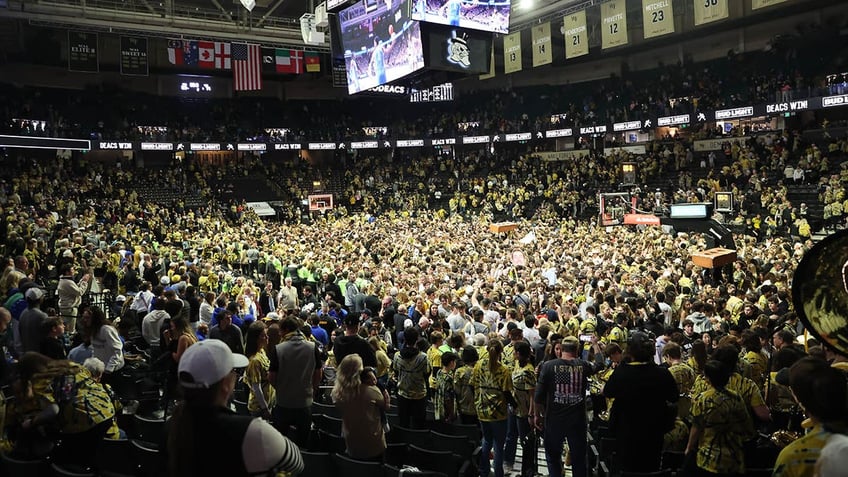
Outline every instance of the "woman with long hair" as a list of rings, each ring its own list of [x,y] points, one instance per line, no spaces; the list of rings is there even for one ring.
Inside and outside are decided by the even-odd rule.
[[[388,392],[377,387],[376,378],[373,372],[363,373],[362,358],[357,354],[351,354],[344,357],[336,370],[336,379],[331,395],[336,406],[341,410],[343,425],[342,431],[345,439],[347,452],[354,459],[381,461],[386,448],[385,436],[380,413],[389,407],[390,399]]]
[[[687,362],[688,365],[699,375],[703,374],[704,367],[709,357],[706,344],[701,340],[695,340],[690,351],[690,356]]]
[[[244,476],[255,475],[274,475],[280,472],[296,475],[303,471],[304,466],[300,451],[294,443],[282,435],[266,421],[250,416],[238,416],[227,407],[238,379],[235,370],[249,365],[245,355],[234,354],[223,341],[208,339],[191,346],[179,362],[178,376],[183,398],[177,406],[168,424],[167,443],[160,447],[165,454],[169,474],[185,477],[201,477],[211,475]],[[215,438],[216,449],[227,449],[209,458],[209,438]]]
[[[512,396],[513,386],[511,370],[502,364],[503,345],[499,340],[492,340],[487,347],[488,358],[479,360],[472,374],[472,383],[475,389],[475,405],[483,434],[480,469],[489,469],[490,464],[489,457],[490,452],[494,451],[494,469],[495,477],[504,477],[504,452],[507,429],[508,404],[516,404]]]
[[[244,383],[249,387],[248,409],[252,415],[262,417],[267,420],[271,419],[270,411],[276,404],[275,388],[271,384],[268,378],[268,374],[270,367],[270,362],[265,349],[268,344],[268,331],[265,324],[261,321],[252,323],[247,330],[245,348],[249,363],[243,378]]]
[[[91,305],[82,312],[82,323],[86,335],[89,337],[94,356],[104,362],[106,366],[103,381],[108,383],[108,376],[124,367],[125,363],[123,353],[123,343],[116,328],[110,322],[101,308]]]

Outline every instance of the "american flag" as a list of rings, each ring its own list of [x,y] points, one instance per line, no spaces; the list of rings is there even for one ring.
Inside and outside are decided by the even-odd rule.
[[[231,43],[231,55],[234,78],[234,87],[235,91],[249,91],[262,89],[262,79],[261,74],[262,62],[261,49],[259,44]]]

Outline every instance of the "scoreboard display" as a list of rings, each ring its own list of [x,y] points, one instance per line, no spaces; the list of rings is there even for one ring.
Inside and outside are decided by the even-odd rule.
[[[411,0],[412,6],[412,19],[421,21],[498,33],[508,33],[510,14],[510,0]]]

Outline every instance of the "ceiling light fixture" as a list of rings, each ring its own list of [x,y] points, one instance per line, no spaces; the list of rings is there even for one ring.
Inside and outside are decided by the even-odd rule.
[[[255,6],[257,1],[253,0],[240,0],[240,2],[244,8],[251,12]]]

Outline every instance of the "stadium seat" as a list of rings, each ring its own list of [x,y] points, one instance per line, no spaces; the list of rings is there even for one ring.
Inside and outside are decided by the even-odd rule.
[[[165,428],[165,419],[154,419],[146,418],[136,414],[133,419],[133,438],[145,442],[150,447],[157,449],[164,438]]]
[[[304,463],[304,475],[319,477],[333,477],[339,475],[334,462],[330,453],[301,451],[301,453]]]
[[[96,474],[87,469],[77,468],[62,465],[54,463],[50,465],[52,477],[95,477]]]
[[[457,436],[442,434],[434,431],[430,431],[431,437],[430,444],[424,447],[428,449],[439,451],[449,451],[457,454],[463,457],[470,457],[471,454],[474,448],[474,444],[468,440],[465,436]]]
[[[482,439],[481,431],[479,425],[475,424],[465,425],[467,424],[454,424],[452,427],[453,434],[466,436],[467,439],[475,443],[480,443]]]
[[[99,475],[106,477],[131,476],[135,474],[137,466],[135,462],[131,445],[129,440],[125,439],[116,440],[104,439],[97,450],[95,460],[95,468]]]
[[[402,466],[406,462],[407,454],[407,443],[387,443],[384,460],[388,464],[398,466]]]
[[[382,475],[384,473],[383,464],[376,462],[359,461],[343,455],[338,454],[334,454],[333,459],[339,476],[350,477],[373,477]]]
[[[321,414],[338,418],[341,418],[341,413],[335,405],[330,405],[324,404],[317,402],[313,402],[312,407],[312,414]]]
[[[394,443],[401,443],[413,445],[417,445],[423,448],[430,448],[430,443],[432,439],[430,433],[432,431],[425,429],[413,429],[397,426],[392,428],[387,436],[387,440]]]
[[[446,474],[450,477],[458,476],[462,462],[462,458],[458,455],[450,451],[435,451],[422,448],[411,444],[408,448],[407,459],[409,464],[423,470],[429,470]]]
[[[316,415],[313,415],[313,422],[319,430],[322,430],[331,434],[342,435],[342,419],[320,414]]]
[[[319,437],[319,447],[323,452],[336,453],[344,453],[346,450],[346,444],[344,439],[341,435],[329,433],[330,432],[318,429]]]
[[[682,466],[686,455],[682,452],[668,451],[664,451],[662,454],[661,464],[663,468],[674,469],[680,469]]]
[[[13,477],[46,477],[49,473],[49,466],[45,460],[26,460],[14,458],[4,453],[0,455],[0,462],[4,476]]]
[[[162,456],[158,449],[149,446],[148,443],[136,440],[130,440],[131,449],[137,466],[136,473],[137,477],[159,477],[165,473],[166,465]]]

